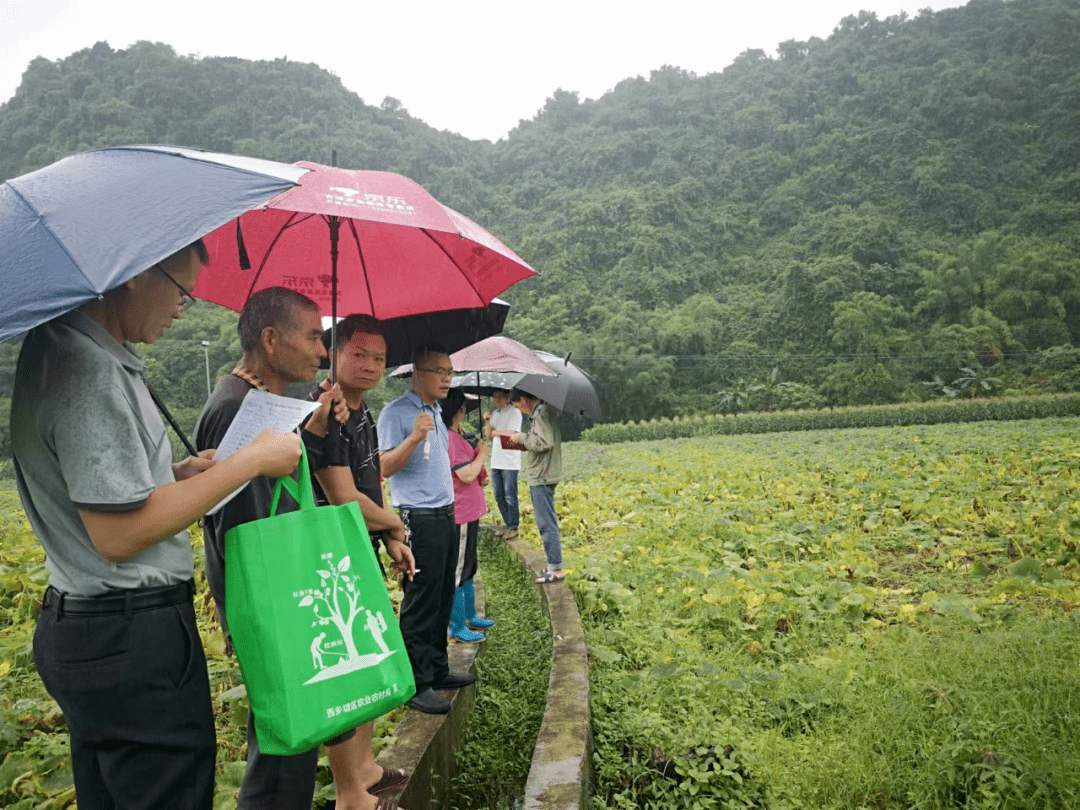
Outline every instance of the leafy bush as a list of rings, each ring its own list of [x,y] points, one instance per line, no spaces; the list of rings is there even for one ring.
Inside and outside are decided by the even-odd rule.
[[[1064,394],[1047,396],[947,401],[804,411],[787,411],[726,416],[707,415],[624,423],[599,424],[581,433],[581,440],[604,444],[672,438],[854,428],[1035,419],[1080,415],[1080,394]]]

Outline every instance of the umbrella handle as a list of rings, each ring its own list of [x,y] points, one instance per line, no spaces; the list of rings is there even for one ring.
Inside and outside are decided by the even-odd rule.
[[[328,420],[327,431],[325,439],[327,453],[331,459],[341,459],[342,425],[334,415],[334,404],[332,401]]]

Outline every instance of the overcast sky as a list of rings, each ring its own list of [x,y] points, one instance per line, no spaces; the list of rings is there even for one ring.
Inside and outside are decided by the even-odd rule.
[[[55,61],[104,39],[116,50],[142,40],[168,43],[178,54],[309,61],[333,72],[368,104],[379,105],[387,95],[398,99],[411,114],[432,126],[475,138],[499,139],[524,119],[531,119],[557,88],[579,92],[582,99],[599,97],[621,81],[670,64],[702,75],[723,70],[739,53],[754,47],[773,55],[780,42],[828,36],[842,18],[866,8],[883,18],[905,11],[912,17],[924,6],[935,10],[964,5],[963,0],[661,0],[650,4],[603,0],[556,0],[519,6],[506,0],[472,0],[466,3],[394,0],[324,3],[237,2],[229,0],[195,0],[166,4],[127,0],[0,0],[0,103],[12,97],[29,62],[38,55]]]

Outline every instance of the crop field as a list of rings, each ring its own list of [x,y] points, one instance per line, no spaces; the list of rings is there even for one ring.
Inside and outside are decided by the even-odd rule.
[[[581,608],[591,655],[596,780],[593,806],[666,810],[846,808],[1080,808],[1080,528],[1080,419],[1047,420],[697,438],[603,446],[577,442],[566,447],[567,480],[556,493],[570,581]],[[0,493],[0,807],[62,809],[74,801],[63,721],[33,669],[31,645],[36,606],[45,583],[41,554],[12,491]],[[219,719],[218,807],[231,807],[243,768],[245,700],[236,665],[226,658],[208,599],[199,603]],[[377,724],[376,736],[384,740],[398,718],[391,716]],[[522,522],[526,538],[539,543],[531,517]]]
[[[1048,420],[672,440],[605,447],[581,443],[567,447],[568,480],[557,492],[569,578],[580,604],[591,654],[597,785],[593,806],[625,808],[1074,808],[1080,806],[1080,630],[1074,609],[1080,602],[1080,420]]]

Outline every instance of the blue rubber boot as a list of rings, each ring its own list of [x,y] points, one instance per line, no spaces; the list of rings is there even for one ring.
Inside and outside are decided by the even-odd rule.
[[[464,592],[464,608],[466,621],[468,625],[474,628],[486,629],[494,626],[496,622],[490,619],[478,616],[475,603],[475,590],[473,578],[469,580],[461,585],[459,589]]]
[[[459,586],[455,593],[448,633],[449,637],[465,643],[477,643],[486,639],[485,634],[473,631],[467,627],[465,617],[465,597],[463,586]]]

